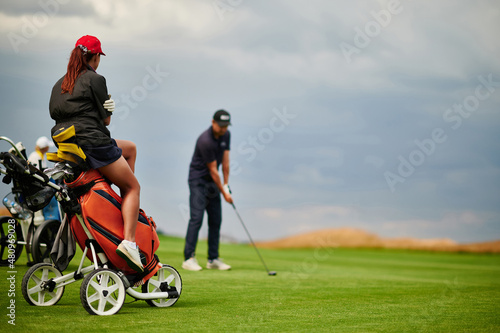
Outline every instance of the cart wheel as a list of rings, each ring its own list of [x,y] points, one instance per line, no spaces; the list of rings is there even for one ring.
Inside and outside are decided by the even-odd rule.
[[[56,283],[52,280],[55,278],[61,277],[62,273],[58,269],[47,263],[40,263],[31,267],[25,274],[22,280],[22,293],[25,299],[30,305],[41,306],[50,306],[56,304],[63,295],[65,287],[58,287]]]
[[[176,303],[181,294],[182,286],[182,280],[180,275],[176,269],[171,266],[167,265],[163,265],[157,272],[154,276],[149,279],[142,287],[142,293],[162,292],[177,293],[177,297],[173,298],[158,299],[152,300],[145,300],[150,306],[159,307],[169,307]]]
[[[0,266],[6,266],[10,264],[14,264],[20,256],[23,249],[23,245],[19,243],[23,241],[23,237],[21,227],[17,220],[12,217],[8,216],[2,216],[0,219]]]
[[[105,268],[100,268],[87,275],[83,281],[80,290],[80,296],[83,306],[90,315],[112,315],[116,313],[120,310],[124,303],[126,295],[124,284],[123,282],[116,272]]]
[[[38,226],[34,235],[31,247],[31,251],[33,258],[34,262],[43,262],[47,259],[50,264],[50,253],[56,237],[58,231],[61,224],[59,220],[48,220]]]

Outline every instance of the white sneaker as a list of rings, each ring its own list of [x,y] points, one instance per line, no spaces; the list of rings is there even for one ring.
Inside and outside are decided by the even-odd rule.
[[[182,268],[188,270],[194,271],[198,271],[202,270],[202,268],[198,263],[196,259],[196,258],[193,257],[187,260],[182,263]]]
[[[225,264],[220,258],[216,258],[218,259],[209,260],[206,267],[209,269],[228,270],[232,269],[231,268],[231,266],[227,264]]]
[[[143,265],[142,265],[139,252],[139,248],[137,246],[134,250],[128,243],[128,241],[123,240],[119,245],[117,249],[116,248],[116,253],[126,261],[130,268],[140,273],[144,271]]]

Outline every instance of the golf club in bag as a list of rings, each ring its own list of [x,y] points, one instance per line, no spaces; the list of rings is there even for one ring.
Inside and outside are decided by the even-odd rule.
[[[232,205],[236,214],[242,225],[250,241],[257,253],[267,272],[269,276],[274,276],[278,273],[275,271],[269,271],[269,270],[262,257],[251,236],[244,223],[233,202]],[[228,186],[228,188],[230,193],[231,193],[231,191]]]

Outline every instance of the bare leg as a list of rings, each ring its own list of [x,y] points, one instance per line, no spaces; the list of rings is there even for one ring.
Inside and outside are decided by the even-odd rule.
[[[115,140],[117,144],[118,147],[122,149],[122,155],[125,159],[129,165],[132,172],[135,172],[135,165],[137,153],[137,149],[135,144],[131,141],[125,140]]]
[[[122,156],[116,161],[106,166],[99,168],[99,171],[114,184],[119,188],[122,199],[122,214],[124,222],[124,239],[135,243],[135,233],[138,219],[140,203],[140,185],[124,157]]]

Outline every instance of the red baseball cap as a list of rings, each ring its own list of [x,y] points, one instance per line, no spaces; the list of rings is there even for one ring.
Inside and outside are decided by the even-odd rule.
[[[89,53],[94,54],[100,54],[105,56],[101,48],[101,44],[98,38],[89,35],[85,35],[78,39],[75,45],[75,47],[83,46]]]

